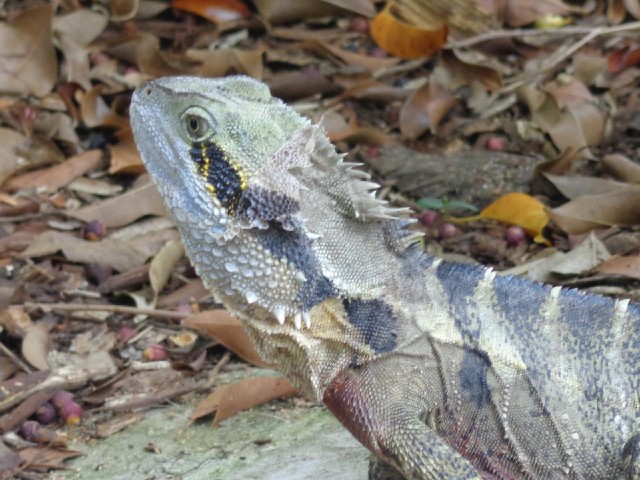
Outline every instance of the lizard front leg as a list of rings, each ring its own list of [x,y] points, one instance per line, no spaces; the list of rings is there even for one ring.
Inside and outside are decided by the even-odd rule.
[[[324,394],[324,403],[341,422],[360,442],[392,468],[382,468],[374,463],[370,467],[370,480],[394,479],[394,468],[404,476],[395,478],[411,480],[481,479],[471,464],[454,450],[423,422],[419,418],[419,413],[414,411],[410,406],[426,400],[419,398],[406,398],[411,392],[393,392],[389,390],[367,371],[366,366],[347,369],[333,381]]]

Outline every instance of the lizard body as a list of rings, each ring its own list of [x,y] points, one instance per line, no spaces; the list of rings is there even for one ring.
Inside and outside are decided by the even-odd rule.
[[[262,83],[243,77],[210,80],[175,76],[146,83],[135,92],[130,109],[134,136],[147,168],[175,219],[191,260],[214,297],[240,318],[262,357],[279,368],[306,395],[323,401],[354,436],[375,454],[369,478],[443,479],[481,478],[486,479],[640,479],[640,308],[635,304],[499,275],[487,268],[443,262],[423,253],[401,209],[394,209],[374,197],[376,185],[337,154],[319,126],[315,126],[273,97]]]

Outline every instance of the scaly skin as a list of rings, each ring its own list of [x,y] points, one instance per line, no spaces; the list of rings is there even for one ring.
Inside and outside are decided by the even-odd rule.
[[[132,129],[144,162],[178,224],[188,254],[213,296],[240,318],[263,358],[274,364],[308,396],[322,400],[351,433],[377,456],[370,469],[370,478],[443,479],[599,479],[640,479],[640,309],[634,304],[501,276],[485,268],[441,262],[422,253],[400,212],[373,197],[375,185],[336,154],[320,127],[312,125],[270,94],[262,83],[243,77],[210,80],[176,76],[146,83],[135,92],[131,108]]]

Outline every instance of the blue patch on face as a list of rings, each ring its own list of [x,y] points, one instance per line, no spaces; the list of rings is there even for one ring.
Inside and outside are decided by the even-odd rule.
[[[397,341],[397,334],[398,320],[390,306],[381,300],[375,300],[345,299],[343,303],[347,316],[348,321],[357,328],[359,332],[363,335],[366,343],[378,354],[387,352],[392,350],[396,347]]]

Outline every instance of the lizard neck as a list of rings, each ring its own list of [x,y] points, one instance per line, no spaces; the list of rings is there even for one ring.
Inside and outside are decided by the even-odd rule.
[[[333,297],[311,308],[311,328],[296,329],[290,321],[282,325],[266,310],[259,307],[240,308],[234,312],[235,308],[231,307],[231,311],[241,319],[246,331],[263,359],[272,364],[296,386],[306,397],[321,401],[326,389],[337,376],[347,367],[364,362],[373,357],[375,353],[366,344],[359,333],[346,319],[342,301]]]

